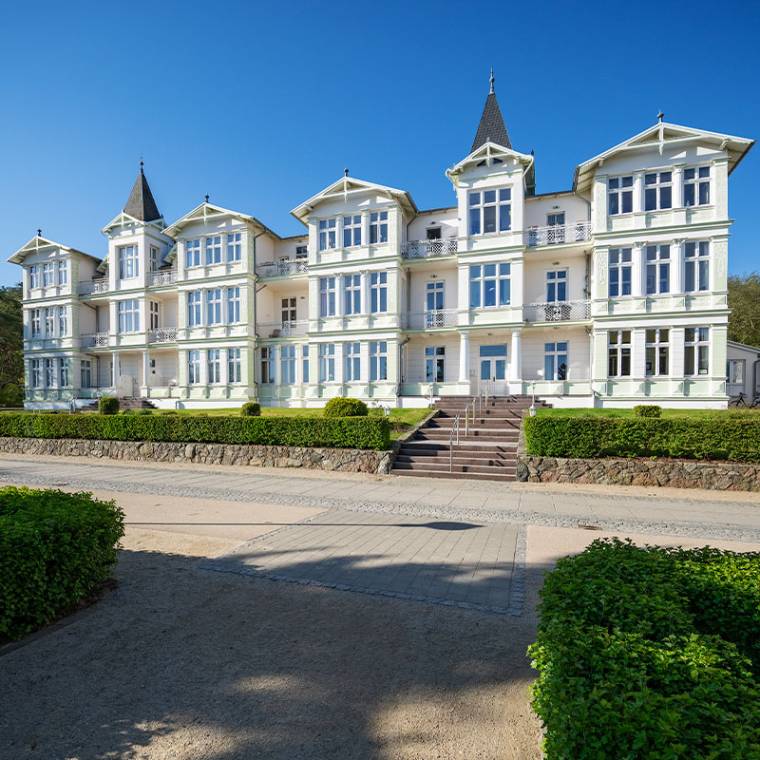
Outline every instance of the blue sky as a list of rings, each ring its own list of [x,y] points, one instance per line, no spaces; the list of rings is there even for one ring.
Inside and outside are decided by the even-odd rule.
[[[0,58],[0,285],[19,280],[18,268],[4,261],[41,227],[48,237],[102,256],[106,242],[98,230],[124,206],[142,154],[158,206],[169,223],[197,205],[207,192],[220,205],[252,213],[283,235],[301,230],[288,211],[351,168],[351,175],[409,190],[421,209],[453,204],[453,194],[443,170],[467,154],[487,92],[489,65],[495,66],[497,93],[515,149],[536,152],[538,193],[568,188],[575,165],[654,123],[661,108],[669,121],[754,138],[760,137],[760,103],[757,80],[760,69],[760,3],[629,3],[615,8],[608,3],[403,2],[359,3],[140,3],[14,3],[3,9]],[[729,268],[736,273],[760,270],[755,218],[760,182],[760,148],[755,147],[731,178],[730,212],[736,220]]]

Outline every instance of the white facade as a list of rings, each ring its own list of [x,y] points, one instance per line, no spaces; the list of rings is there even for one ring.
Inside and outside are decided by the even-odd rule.
[[[26,405],[36,407],[83,402],[105,393],[148,398],[160,406],[230,406],[255,398],[268,405],[317,406],[340,394],[402,407],[426,405],[432,395],[470,395],[486,381],[495,393],[535,393],[560,406],[629,406],[647,399],[668,406],[721,407],[727,405],[727,337],[728,177],[753,141],[661,122],[577,167],[571,191],[536,195],[534,157],[512,149],[492,93],[478,133],[503,134],[506,145],[486,140],[446,173],[456,197],[451,207],[421,212],[407,192],[345,176],[292,211],[306,228],[302,236],[282,238],[252,216],[205,202],[167,228],[158,214],[121,213],[103,229],[109,248],[101,260],[38,235],[10,258],[23,267],[26,382]]]

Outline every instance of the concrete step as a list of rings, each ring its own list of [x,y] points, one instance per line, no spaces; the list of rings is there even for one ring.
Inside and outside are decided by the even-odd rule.
[[[474,471],[495,470],[506,473],[516,473],[516,461],[488,459],[470,459],[453,457],[451,461],[452,471],[458,472],[465,471]],[[449,458],[404,457],[398,456],[394,465],[395,468],[402,469],[449,470]]]
[[[454,460],[460,460],[464,462],[494,462],[498,464],[512,463],[516,462],[516,456],[514,451],[505,454],[489,450],[461,452],[456,449],[451,457],[449,451],[445,451],[409,449],[401,449],[396,457],[396,461],[412,461],[429,462],[444,461],[448,462],[450,458]]]
[[[513,429],[487,428],[470,429],[466,435],[464,429],[462,428],[459,435],[459,441],[468,441],[474,439],[489,439],[499,441],[506,441],[517,440],[519,437],[519,430]],[[450,430],[443,428],[423,428],[416,432],[415,440],[443,440],[448,441],[450,437]]]
[[[461,480],[463,479],[478,480],[490,480],[506,482],[514,482],[516,479],[516,475],[511,473],[504,474],[495,472],[491,473],[453,472],[428,471],[408,469],[393,469],[392,474],[409,477],[445,478]]]

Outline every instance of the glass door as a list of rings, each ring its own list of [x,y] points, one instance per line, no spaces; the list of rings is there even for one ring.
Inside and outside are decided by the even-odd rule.
[[[491,392],[497,395],[504,395],[508,392],[507,383],[507,347],[504,343],[496,345],[481,345],[479,349],[481,387],[483,383],[489,383]]]
[[[425,321],[425,327],[444,327],[444,307],[445,299],[444,282],[436,280],[427,283],[426,288]]]

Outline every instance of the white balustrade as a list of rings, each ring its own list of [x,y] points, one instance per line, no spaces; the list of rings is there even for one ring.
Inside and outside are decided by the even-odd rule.
[[[161,270],[150,272],[149,283],[150,286],[165,286],[173,284],[176,280],[176,269],[168,269],[166,270]]]
[[[148,339],[150,343],[167,343],[176,342],[177,336],[177,327],[167,327],[165,328],[159,328],[151,330],[148,335]]]
[[[581,321],[590,319],[590,300],[554,302],[531,303],[523,306],[524,318],[526,322],[550,322],[573,321]]]
[[[297,260],[288,259],[276,262],[267,262],[257,265],[256,270],[257,274],[262,278],[273,277],[281,277],[293,274],[299,274],[308,272],[308,264],[306,260],[297,259]]]
[[[275,323],[265,323],[258,325],[258,332],[261,338],[266,338],[297,337],[306,335],[308,330],[308,320],[302,320],[300,321],[286,321]]]
[[[450,255],[456,253],[458,249],[458,238],[450,237],[427,240],[420,240],[408,241],[401,246],[401,253],[403,258],[412,259],[429,258],[433,257]]]
[[[568,244],[590,240],[592,228],[590,221],[580,221],[574,223],[531,228],[526,231],[526,242],[529,247]]]
[[[457,325],[457,309],[440,309],[417,313],[407,314],[404,320],[406,329],[427,329],[453,327]]]

